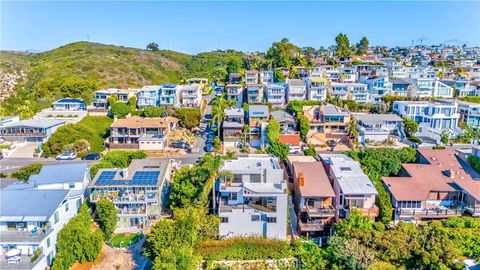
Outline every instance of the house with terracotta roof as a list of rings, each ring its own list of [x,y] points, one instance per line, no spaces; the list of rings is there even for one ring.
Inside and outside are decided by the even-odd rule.
[[[421,220],[441,219],[456,216],[460,216],[467,212],[474,216],[480,216],[480,175],[476,172],[456,154],[454,150],[418,150],[419,156],[419,164],[402,164],[403,169],[400,177],[383,177],[382,180],[391,197],[391,201],[395,211],[394,215],[395,221],[410,220]]]
[[[321,162],[292,162],[294,185],[294,206],[297,217],[297,224],[298,234],[309,237],[318,237],[332,235],[335,213],[334,200],[335,202],[335,193],[323,166]]]
[[[301,149],[301,139],[299,133],[292,133],[288,134],[280,134],[279,137],[279,141],[282,143],[289,145],[291,154],[296,154],[300,153]]]
[[[111,149],[128,149],[151,150],[163,150],[168,144],[167,135],[168,137],[169,132],[176,128],[179,120],[173,117],[151,118],[145,118],[137,116],[115,120],[110,127],[110,137],[108,138],[107,147]]]
[[[336,212],[336,222],[341,218],[347,218],[353,209],[359,211],[362,215],[374,217],[378,216],[379,210],[375,204],[375,200],[378,193],[375,187],[366,174],[362,171],[360,163],[343,154],[319,154],[327,174],[334,190],[336,199],[334,205]]]

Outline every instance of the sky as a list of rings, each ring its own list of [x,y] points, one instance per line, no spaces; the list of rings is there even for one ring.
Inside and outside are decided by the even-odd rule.
[[[64,1],[42,2],[7,2],[0,0],[0,50],[18,50],[45,51],[76,41],[88,41],[132,47],[143,48],[150,42],[155,42],[163,49],[169,49],[189,53],[195,53],[220,49],[233,49],[245,51],[266,51],[272,43],[285,37],[298,46],[327,47],[333,44],[335,36],[341,32],[347,34],[351,43],[356,43],[365,35],[372,45],[405,46],[413,44],[446,44],[480,46],[480,1],[460,2],[407,1],[401,2],[384,1],[366,2],[319,2],[275,2],[271,1],[261,2],[246,1],[240,2],[192,2],[164,2],[154,1],[144,2],[106,1],[70,2]]]

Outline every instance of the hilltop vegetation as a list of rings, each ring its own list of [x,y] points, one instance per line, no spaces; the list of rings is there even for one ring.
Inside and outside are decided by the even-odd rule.
[[[219,51],[190,55],[167,50],[153,51],[87,42],[76,42],[43,53],[23,54],[8,52],[1,52],[0,76],[2,89],[1,96],[4,100],[0,115],[7,115],[22,112],[23,118],[27,118],[40,109],[50,106],[52,101],[62,97],[79,97],[91,101],[93,91],[103,88],[139,88],[145,85],[167,83],[165,82],[181,83],[189,77],[225,78],[227,63],[233,59],[242,63],[245,56],[242,52],[228,51]]]

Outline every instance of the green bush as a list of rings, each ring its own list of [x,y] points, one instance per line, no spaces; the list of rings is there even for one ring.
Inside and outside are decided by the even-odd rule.
[[[130,113],[130,109],[128,105],[122,102],[115,102],[111,107],[111,111],[113,116],[120,118],[124,118]]]
[[[249,237],[245,238],[232,238],[220,240],[208,240],[202,243],[196,251],[198,254],[203,256],[205,260],[209,261],[216,260],[254,260],[277,259],[289,258],[293,256],[293,254],[288,242],[285,241],[269,239],[257,237]]]
[[[96,210],[98,221],[99,226],[103,233],[105,239],[109,239],[114,231],[117,223],[117,214],[118,216],[117,210],[112,202],[108,199],[102,198],[97,202],[96,206]]]
[[[98,163],[94,164],[90,169],[90,174],[93,178],[100,169],[107,168],[125,168],[129,166],[130,162],[134,159],[144,159],[148,155],[143,151],[123,151],[117,150],[119,151],[111,151],[104,155],[102,160]]]
[[[43,146],[44,150],[44,155],[54,155],[59,154],[66,150],[75,150],[80,157],[88,152],[87,147],[90,147],[90,151],[100,153],[105,149],[104,142],[109,134],[109,128],[113,121],[111,118],[104,116],[87,116],[79,122],[75,124],[69,124],[59,127],[56,131]],[[86,141],[88,145],[84,145]],[[80,141],[83,140],[83,145]]]
[[[290,147],[286,144],[284,144],[279,141],[280,129],[280,125],[274,118],[270,119],[269,124],[267,127],[266,133],[267,141],[269,142],[269,146],[267,149],[268,152],[276,156],[277,157],[281,160],[286,160],[290,150]]]
[[[175,117],[179,119],[179,124],[183,127],[190,129],[191,129],[199,125],[202,116],[199,108],[176,108],[174,114]]]
[[[78,215],[71,219],[59,232],[57,246],[57,254],[54,260],[52,270],[68,270],[76,261],[81,263],[94,261],[99,256],[103,243],[103,236],[101,231],[94,231],[93,228],[94,225],[87,205],[85,202],[81,207]]]
[[[16,171],[12,173],[12,177],[19,179],[25,182],[27,182],[29,178],[31,175],[40,173],[41,169],[43,166],[43,164],[38,163],[34,163],[23,167],[17,171]]]
[[[407,139],[413,142],[418,144],[422,144],[422,140],[419,138],[414,136],[410,136],[408,137],[407,138]]]
[[[145,117],[162,117],[164,113],[165,109],[162,107],[146,107],[142,112],[142,116]]]

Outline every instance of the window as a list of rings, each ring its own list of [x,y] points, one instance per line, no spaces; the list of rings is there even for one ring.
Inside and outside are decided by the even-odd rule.
[[[50,247],[51,243],[50,238],[47,238],[47,248]]]
[[[69,183],[69,189],[71,189],[75,188],[75,183]]]
[[[277,218],[275,217],[267,217],[267,223],[277,223]]]
[[[260,183],[262,179],[261,178],[261,174],[251,174],[250,177],[250,182],[253,183]]]
[[[260,216],[258,215],[252,215],[251,217],[251,221],[260,221]]]
[[[59,220],[59,216],[58,211],[54,213],[54,223],[57,224]]]
[[[220,217],[221,221],[221,223],[228,223],[229,219],[228,221],[228,217]]]
[[[69,210],[69,204],[68,200],[65,204],[65,211],[68,212]]]

